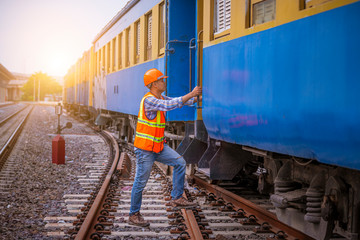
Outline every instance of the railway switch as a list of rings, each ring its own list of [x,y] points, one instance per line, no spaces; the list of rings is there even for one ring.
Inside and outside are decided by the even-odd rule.
[[[66,128],[72,128],[72,124],[71,122],[67,122],[65,126],[63,127],[60,126],[60,117],[62,113],[62,108],[61,103],[57,103],[59,104],[55,106],[55,114],[58,115],[58,121],[57,132],[55,133],[59,134],[53,138],[52,143],[52,163],[59,164],[65,164],[65,141],[60,135],[62,130]]]
[[[65,126],[61,126],[60,123],[60,115],[61,117],[63,110],[62,112],[62,107],[61,103],[57,103],[59,104],[55,106],[55,114],[58,115],[58,121],[57,132],[55,133],[60,134],[62,133],[60,132],[66,128],[72,128],[72,124],[71,122],[67,122]]]

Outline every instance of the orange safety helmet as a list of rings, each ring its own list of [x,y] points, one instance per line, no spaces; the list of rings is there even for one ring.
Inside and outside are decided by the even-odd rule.
[[[155,68],[153,68],[149,70],[144,74],[144,82],[145,86],[149,85],[151,83],[164,78],[168,78],[168,76],[165,76],[162,72]]]

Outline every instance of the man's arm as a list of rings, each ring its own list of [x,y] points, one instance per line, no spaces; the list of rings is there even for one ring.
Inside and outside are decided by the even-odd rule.
[[[201,94],[202,92],[202,88],[200,86],[196,86],[191,92],[183,96],[182,97],[182,103],[184,104],[189,100],[192,98],[197,96]],[[195,103],[197,100],[194,101],[194,102]]]
[[[191,98],[186,102],[181,104],[184,105],[192,105],[197,102],[197,98],[193,98],[195,97]],[[166,99],[164,100],[169,100],[173,99],[173,98],[166,96],[162,96]],[[200,98],[200,102],[202,98],[202,97],[201,95]],[[182,96],[181,98],[181,103],[182,101]]]
[[[147,97],[144,101],[145,110],[148,111],[169,111],[183,106],[182,100],[181,97],[173,98],[168,97],[164,96],[165,100],[156,98],[157,97],[149,96],[151,97]]]
[[[162,96],[166,99],[159,99],[155,97],[151,96],[147,97],[144,101],[145,111],[168,111],[173,110],[173,109],[182,107],[184,104],[189,105],[193,104],[198,100],[196,99],[197,98],[193,99],[192,98],[197,96],[197,95],[201,94],[201,87],[195,87],[193,91],[181,97],[171,98],[172,97]]]

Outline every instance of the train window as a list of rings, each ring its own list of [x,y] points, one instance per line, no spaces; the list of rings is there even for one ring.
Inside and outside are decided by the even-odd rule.
[[[122,45],[122,34],[119,34],[118,36],[117,51],[117,55],[118,63],[117,61],[118,67],[118,69],[121,69],[122,67],[122,56],[121,52],[122,53],[121,49]]]
[[[230,29],[231,25],[231,0],[215,0],[214,5],[214,34],[217,34],[222,32],[228,29]]]
[[[125,55],[125,63],[126,67],[130,66],[130,42],[131,44],[130,37],[131,37],[130,32],[130,26],[127,30],[126,28],[126,41],[125,46],[126,44]]]
[[[299,0],[300,2],[299,7],[300,5],[300,10],[316,7],[325,3],[333,1],[334,0]]]
[[[88,77],[88,52],[85,53],[84,69],[84,81],[87,81]]]
[[[100,75],[101,63],[101,49],[99,49],[97,53],[97,65],[98,69],[97,70],[98,75]]]
[[[98,53],[97,51],[94,55],[95,65],[96,66],[95,69],[95,76],[99,75],[98,74]]]
[[[146,49],[145,60],[149,60],[151,59],[152,45],[152,13],[150,13],[146,15],[146,32],[145,30],[146,36]]]
[[[101,62],[102,62],[101,66],[101,70],[104,71],[105,71],[105,46],[103,46],[101,50]]]
[[[137,21],[135,24],[135,61],[133,62],[138,63],[139,63],[140,57],[140,21]]]
[[[118,85],[114,85],[114,94],[118,94]]]
[[[100,54],[100,50],[98,50],[97,55],[97,76],[101,75],[100,74],[100,64],[101,60],[100,59],[101,55]]]
[[[116,39],[115,37],[112,41],[112,71],[116,71]]]
[[[98,61],[99,61],[98,64],[98,75],[102,74],[101,73],[101,63],[102,65],[101,56],[102,56],[101,53],[101,49],[99,49],[98,54],[99,54]]]
[[[114,94],[118,94],[119,93],[118,89],[118,85],[114,85]]]
[[[165,40],[165,7],[164,3],[161,3],[159,6],[159,23],[160,21],[159,28],[159,47],[160,51],[161,49],[163,50],[159,52],[162,53],[164,52]]]
[[[88,61],[88,56],[86,55],[88,55],[86,51],[83,64],[83,81],[86,82],[88,78],[87,73],[88,73],[87,69],[88,70],[87,68],[88,64],[87,65]]]
[[[276,4],[275,0],[270,0],[256,1],[254,0],[252,6],[252,17],[253,15],[252,21],[252,25],[256,25],[271,21],[275,19],[276,9]]]
[[[306,4],[307,0],[299,0],[299,10],[307,9],[306,8]]]
[[[106,61],[105,59],[106,66],[105,71],[106,69],[107,73],[110,73],[111,72],[110,65],[110,43],[109,41],[106,45]]]

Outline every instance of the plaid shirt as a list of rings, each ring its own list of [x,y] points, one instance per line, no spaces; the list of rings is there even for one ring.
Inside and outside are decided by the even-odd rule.
[[[189,99],[185,104],[182,103],[182,97],[171,98],[171,97],[164,96],[163,95],[164,99],[157,99],[156,97],[150,96],[144,100],[145,114],[147,118],[151,120],[155,118],[157,114],[157,111],[168,111],[172,110],[176,108],[180,108],[184,105],[191,105],[194,104],[194,98]]]

